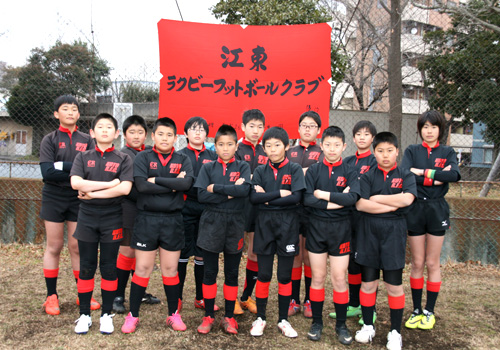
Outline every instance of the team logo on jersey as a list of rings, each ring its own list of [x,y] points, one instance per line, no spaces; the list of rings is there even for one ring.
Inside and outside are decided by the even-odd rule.
[[[108,162],[105,164],[105,168],[104,171],[109,172],[117,173],[118,167],[119,167],[119,163],[113,162]]]
[[[397,188],[401,189],[403,184],[403,179],[401,178],[393,178],[391,184],[391,188]]]
[[[75,145],[76,152],[77,151],[82,152],[86,151],[87,147],[87,144],[85,143],[77,142]]]
[[[204,164],[212,162],[212,160],[208,159],[204,159],[202,162],[202,164]]]
[[[364,174],[368,172],[370,168],[370,166],[369,165],[365,165],[363,166],[362,166],[360,170],[360,174]]]
[[[88,160],[87,165],[87,167],[95,167],[95,160]]]
[[[59,142],[59,149],[65,149],[66,147],[66,146],[65,142]]]
[[[182,167],[182,164],[175,163],[171,163],[173,164],[170,164],[170,173],[173,174],[179,174]]]
[[[282,184],[285,185],[291,185],[292,179],[291,175],[289,174],[285,174],[284,176],[283,174],[282,180]]]
[[[446,159],[440,158],[436,158],[435,161],[435,167],[439,168],[443,168],[445,167]]]
[[[347,243],[342,243],[339,247],[339,253],[341,254],[345,254],[350,252],[350,242],[345,242]]]
[[[259,155],[258,160],[258,164],[265,164],[267,161],[268,159],[269,158],[263,155]]]
[[[245,154],[244,156],[244,160],[248,162],[251,161],[251,156],[249,154]]]
[[[443,227],[448,226],[447,220],[443,220],[445,221],[442,221],[442,225]]]
[[[121,228],[119,229],[113,230],[112,232],[113,240],[118,240],[123,238],[123,229]]]
[[[296,158],[298,157],[298,152],[294,151],[296,152],[291,152],[291,157]]]
[[[338,176],[340,177],[337,177],[337,182],[336,186],[339,187],[346,187],[346,178],[342,176]]]
[[[290,253],[291,252],[295,252],[295,245],[293,244],[289,244],[291,245],[287,245],[286,248],[286,252]]]
[[[307,159],[314,160],[318,160],[320,155],[320,152],[310,152],[309,154],[309,158]]]
[[[152,169],[156,170],[158,166],[157,162],[150,162],[150,169]]]
[[[244,242],[243,238],[241,238],[238,243],[238,245],[237,250],[241,250],[243,247]]]
[[[232,182],[236,182],[240,177],[240,172],[231,172],[229,176],[229,181]]]

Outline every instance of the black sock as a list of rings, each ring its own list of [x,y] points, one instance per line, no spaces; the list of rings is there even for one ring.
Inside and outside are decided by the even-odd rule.
[[[168,285],[164,284],[164,290],[167,298],[168,312],[169,315],[173,315],[177,310],[178,306],[179,292],[179,284],[172,285]]]
[[[46,286],[47,290],[47,297],[52,295],[54,294],[58,295],[57,292],[57,277],[51,278],[49,278],[45,277]]]
[[[362,310],[363,320],[365,325],[373,325],[373,320],[374,306],[366,307],[368,306],[362,306]]]
[[[133,282],[131,283],[130,294],[130,311],[133,317],[139,317],[139,311],[142,299],[145,293],[147,287],[143,287]]]
[[[254,271],[250,270],[247,267],[246,272],[246,286],[243,292],[241,297],[241,301],[247,301],[250,296],[252,295],[257,279],[258,271]]]
[[[182,301],[183,297],[183,291],[187,270],[188,258],[184,259],[185,258],[180,258],[178,264],[179,287],[179,297]]]
[[[347,318],[347,309],[348,305],[347,303],[345,304],[334,303],[336,313],[337,327],[338,328],[341,324],[338,322],[342,322],[344,325]]]
[[[403,317],[403,313],[404,309],[390,309],[391,328],[390,329],[391,331],[395,329],[396,330],[400,333],[401,333],[401,326]]]
[[[349,284],[349,306],[355,307],[359,307],[360,304],[360,300],[359,296],[360,292],[361,284]]]
[[[125,295],[125,291],[129,278],[130,274],[130,270],[123,270],[119,268],[117,268],[117,274],[118,282],[116,294],[117,297],[123,297],[123,299]]]
[[[287,320],[288,316],[288,310],[291,298],[292,297],[288,296],[278,295],[279,315],[279,319],[278,317],[279,323],[282,319]]]
[[[90,304],[93,292],[91,291],[92,292],[80,293],[79,291],[78,295],[80,304],[80,315],[90,315]]]
[[[226,298],[225,303],[225,317],[231,318],[234,317],[234,311],[235,301],[233,300],[227,300]]]
[[[211,299],[206,298],[204,299],[205,309],[205,316],[209,316],[213,318],[215,318],[214,310],[215,302],[215,298],[209,298]],[[234,305],[234,301],[233,304]],[[234,306],[232,307],[234,308]]]
[[[322,313],[323,313],[324,301],[319,302],[317,301],[311,301],[311,304],[313,323],[323,324]]]
[[[421,307],[422,295],[423,289],[416,289],[412,288],[411,290],[412,298],[414,309],[418,309],[421,314],[422,311],[422,305]]]
[[[434,313],[434,310],[437,299],[439,292],[432,292],[427,290],[427,298],[425,310],[430,311],[428,312]]]
[[[310,277],[306,277],[306,276],[304,277],[305,283],[305,295],[304,302],[307,302],[305,301],[310,300],[310,295],[309,295],[311,283],[312,278]]]
[[[110,313],[111,315],[113,302],[116,295],[116,291],[109,291],[101,289],[102,296],[101,315],[101,316],[107,313],[109,315]]]
[[[202,289],[204,270],[204,261],[202,260],[197,260],[195,259],[194,273],[196,290],[196,299],[198,300],[202,300],[203,298],[203,287]]]
[[[262,320],[266,320],[266,308],[267,306],[268,298],[260,298],[256,297],[257,315],[255,316],[260,317],[261,317]],[[288,309],[288,304],[287,307]]]
[[[300,291],[301,279],[297,279],[299,280],[291,280],[292,286],[292,290],[291,299],[294,299],[296,303],[300,304]]]

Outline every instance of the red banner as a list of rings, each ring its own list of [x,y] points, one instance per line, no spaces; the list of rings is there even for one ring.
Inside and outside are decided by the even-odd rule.
[[[304,25],[276,26],[248,26],[207,24],[162,20],[158,22],[160,54],[160,71],[163,76],[160,82],[159,117],[169,117],[175,120],[180,134],[186,121],[193,116],[202,116],[209,122],[211,138],[221,124],[231,124],[241,137],[241,118],[244,110],[259,108],[266,117],[265,127],[280,126],[287,130],[291,138],[298,138],[298,118],[304,111],[313,110],[320,114],[323,125],[328,125],[331,69],[330,50],[331,27],[327,23]]]

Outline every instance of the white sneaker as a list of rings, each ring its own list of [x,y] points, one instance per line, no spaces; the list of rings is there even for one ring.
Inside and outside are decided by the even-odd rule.
[[[110,314],[105,313],[100,319],[100,332],[103,334],[112,334],[114,330],[113,320],[114,314],[108,315]]]
[[[392,350],[401,350],[402,348],[402,338],[400,334],[395,329],[388,333],[387,338],[388,342],[387,343],[387,349]]]
[[[287,320],[283,320],[279,322],[277,326],[281,331],[284,336],[291,338],[296,338],[298,335],[296,331],[295,331]]]
[[[92,325],[92,321],[90,315],[88,315],[82,314],[79,319],[75,321],[76,324],[75,329],[75,333],[78,334],[84,334],[88,333],[89,329]]]
[[[252,329],[251,327],[250,334],[253,336],[262,336],[266,325],[266,321],[264,319],[263,321],[261,317],[258,317],[252,324]]]
[[[373,338],[375,335],[375,330],[373,326],[374,325],[362,325],[364,326],[360,330],[356,332],[355,339],[357,342],[366,344],[367,343],[371,342]]]

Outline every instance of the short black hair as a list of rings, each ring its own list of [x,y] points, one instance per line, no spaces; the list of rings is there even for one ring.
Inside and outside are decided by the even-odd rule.
[[[431,110],[426,112],[425,112],[419,116],[417,120],[417,124],[418,132],[421,138],[422,138],[422,136],[421,131],[424,125],[427,121],[431,124],[439,127],[439,136],[438,138],[440,141],[443,135],[446,124],[446,120],[442,115],[442,114],[435,110]]]
[[[285,147],[289,145],[289,137],[285,129],[284,129],[280,127],[272,127],[265,131],[265,132],[262,139],[262,144],[265,146],[266,141],[270,139],[278,139],[282,141],[285,146]]]
[[[388,143],[394,145],[397,149],[398,147],[398,140],[395,134],[385,131],[387,132],[381,132],[375,135],[372,145],[374,150],[380,143]]]
[[[145,131],[147,134],[147,125],[145,120],[142,116],[136,115],[132,115],[128,117],[127,117],[123,123],[122,127],[123,131],[124,136],[125,135],[129,127],[133,125],[137,125],[142,127]]]
[[[243,113],[242,120],[243,124],[245,125],[251,121],[252,120],[258,120],[263,122],[264,125],[265,123],[265,117],[263,113],[263,112],[258,109],[250,109],[252,110],[248,110]]]
[[[360,120],[362,121],[358,121],[354,126],[352,131],[353,133],[353,137],[355,136],[357,132],[363,129],[367,129],[373,137],[377,134],[377,131],[375,125],[371,122],[367,120]]]
[[[107,119],[111,120],[116,130],[118,129],[118,123],[116,119],[110,114],[106,113],[100,113],[94,118],[92,122],[91,128],[93,131],[95,127],[99,120],[103,119]]]
[[[74,96],[70,95],[63,95],[56,98],[56,100],[54,102],[54,111],[57,112],[61,106],[61,105],[66,104],[73,104],[77,106],[79,110],[79,104],[77,100]]]
[[[324,130],[322,136],[321,141],[322,139],[322,143],[326,137],[337,137],[341,139],[344,144],[345,142],[345,135],[343,131],[340,127],[334,126],[330,126]]]
[[[169,127],[173,129],[175,135],[177,132],[177,130],[175,122],[171,119],[167,117],[161,117],[156,120],[153,127],[153,133],[155,133],[158,127],[161,126]]]
[[[313,111],[307,111],[302,114],[299,119],[299,124],[307,117],[311,118],[315,121],[319,128],[321,127],[321,119],[318,113]]]
[[[185,124],[184,127],[184,131],[187,135],[188,129],[189,129],[193,126],[195,126],[197,125],[201,127],[205,130],[207,135],[208,135],[209,131],[209,126],[207,122],[204,118],[196,116],[189,119],[188,120]]]
[[[238,139],[236,130],[230,125],[224,124],[220,126],[216,133],[215,138],[215,144],[221,136],[231,136],[234,140],[236,143]]]

